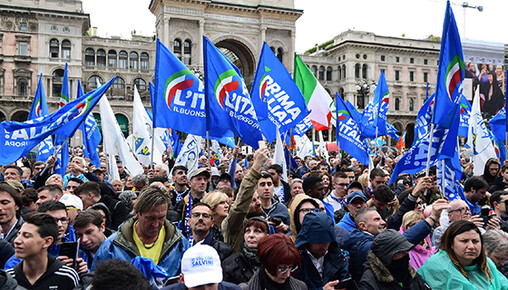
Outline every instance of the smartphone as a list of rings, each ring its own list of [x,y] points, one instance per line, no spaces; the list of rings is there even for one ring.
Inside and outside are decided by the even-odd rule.
[[[260,149],[262,149],[267,148],[266,143],[264,140],[262,140],[258,141],[259,150]]]
[[[355,285],[354,282],[351,277],[349,277],[339,282],[334,288],[337,289],[342,289],[344,288],[349,289],[355,289],[357,288],[353,287]]]
[[[65,242],[60,245],[59,257],[60,256],[65,256],[69,258],[72,258],[73,260],[72,268],[76,269],[78,255],[79,251],[79,240],[76,242]]]
[[[166,286],[178,283],[180,280],[180,276],[176,276],[168,278],[165,283],[164,286]]]
[[[276,217],[272,217],[270,220],[274,225],[275,226],[279,226],[282,222],[282,220],[281,219]]]

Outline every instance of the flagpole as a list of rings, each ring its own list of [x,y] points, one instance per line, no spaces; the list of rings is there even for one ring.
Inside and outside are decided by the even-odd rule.
[[[211,156],[210,140],[209,137],[209,132],[207,129],[206,134],[207,141],[206,143],[208,156],[207,158],[210,168],[211,166],[209,159]]]
[[[150,156],[151,154],[150,166],[153,170],[154,168],[153,160],[154,152],[154,136],[155,138],[154,132],[154,128],[153,119],[152,121],[152,132],[151,132],[152,134],[151,139],[152,137],[151,146]]]
[[[446,177],[446,173],[445,160],[443,159],[441,160],[442,164],[441,168],[442,172],[441,173],[442,177],[442,181],[441,188],[442,188],[441,193],[441,199],[443,196],[443,194],[445,190]],[[454,180],[453,178],[452,180]]]
[[[505,116],[508,116],[507,112],[508,106],[508,95],[507,91],[508,87],[508,77],[507,79],[508,73],[508,68],[505,73]],[[506,121],[505,120],[506,125],[505,125],[506,127],[505,132],[506,130],[505,148],[508,148],[508,117],[505,117]]]
[[[68,137],[65,141],[52,156],[55,156],[56,157],[60,152],[62,150],[66,143],[68,143],[69,138]],[[42,170],[39,175],[42,175],[48,168],[49,163],[48,165],[47,162],[45,166]]]
[[[426,176],[429,176],[430,166],[430,162],[432,150],[433,137],[434,133],[434,128],[435,124],[431,122],[430,135],[429,145],[428,150],[427,158],[426,171]]]

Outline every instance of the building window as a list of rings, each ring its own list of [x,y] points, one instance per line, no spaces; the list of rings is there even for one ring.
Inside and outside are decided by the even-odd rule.
[[[313,65],[311,68],[311,70],[314,76],[317,77],[317,66]]]
[[[54,25],[51,27],[51,31],[53,32],[57,32],[58,31],[58,27]]]
[[[365,107],[365,102],[366,104],[365,96],[361,93],[357,95],[357,108],[360,109],[364,109]]]
[[[117,77],[113,83],[112,86],[113,89],[124,89],[125,87],[125,82],[122,77]]]
[[[29,56],[28,42],[26,41],[19,41],[18,44],[18,55],[23,56]]]
[[[331,81],[332,79],[332,67],[328,66],[330,67],[327,67],[326,74],[326,79],[327,81]]]
[[[414,100],[415,99],[411,98],[409,100],[409,111],[414,111]]]
[[[140,57],[140,65],[142,70],[148,70],[149,68],[149,55],[147,53],[143,52]]]
[[[97,66],[104,67],[106,66],[106,54],[105,50],[101,49],[98,49],[97,52]]]
[[[28,83],[27,79],[23,78],[19,78],[17,81],[18,87],[18,95],[21,96],[28,96]]]
[[[365,53],[363,56],[364,61],[365,60],[367,59],[367,55]]]
[[[319,69],[319,80],[324,80],[325,78],[325,70],[324,66],[320,66]]]
[[[103,84],[103,81],[101,77],[96,75],[92,75],[94,76],[89,77],[87,83],[87,87],[88,91],[89,91],[98,87],[98,83]]]
[[[109,50],[108,53],[108,66],[112,68],[116,68],[117,64],[117,52],[114,50]]]
[[[361,65],[357,63],[355,66],[355,78],[360,78]]]
[[[381,55],[381,61],[385,61],[385,56],[383,55]]]
[[[137,87],[138,91],[145,91],[146,89],[146,83],[143,79],[139,78],[138,78],[134,80],[133,85]]]
[[[338,68],[338,80],[341,80],[342,76],[342,72],[341,67],[340,65]]]
[[[95,66],[95,51],[91,48],[87,48],[85,51],[85,65],[88,66]]]
[[[400,57],[397,56],[395,60],[397,63],[400,62]]]
[[[424,59],[424,65],[428,65],[428,59]]]
[[[395,98],[395,109],[396,111],[400,110],[400,100],[399,98]]]
[[[119,54],[119,60],[118,64],[120,68],[125,69],[128,67],[128,55],[126,51],[120,51]]]
[[[356,58],[359,59],[360,59],[360,54],[356,54]]]
[[[192,45],[191,41],[187,39],[187,40],[184,41],[184,54],[183,63],[186,65],[190,65],[191,63]]]
[[[182,52],[182,44],[181,40],[177,38],[177,39],[174,40],[174,44],[173,49],[174,54],[178,57],[180,57],[180,56]]]
[[[363,64],[362,69],[362,78],[367,79],[367,72],[368,68],[367,64]]]
[[[70,28],[68,27],[64,27],[63,30],[64,33],[69,33],[70,32]]]
[[[59,41],[56,39],[51,39],[50,42],[50,57],[53,58],[58,58],[59,56]]]
[[[428,82],[428,74],[429,73],[425,72],[423,74],[423,80],[425,83]]]
[[[62,43],[62,58],[66,59],[70,59],[71,57],[71,42],[68,40],[63,40]]]
[[[414,64],[414,58],[410,58],[410,64]]]
[[[281,47],[277,49],[277,57],[279,60],[279,61],[283,62],[283,47],[282,49]]]
[[[410,71],[409,74],[409,80],[412,82],[414,82],[414,71]]]
[[[342,78],[345,79],[347,78],[346,70],[346,66],[345,63],[342,67]]]
[[[55,97],[60,97],[62,88],[64,74],[64,70],[62,69],[58,69],[53,72],[52,92],[52,96]]]
[[[395,72],[395,81],[400,81],[400,72],[401,71],[397,70]]]
[[[26,22],[21,22],[20,25],[20,31],[26,31],[28,30],[28,26]]]
[[[138,53],[136,52],[131,52],[129,56],[130,60],[130,68],[133,69],[138,69]]]

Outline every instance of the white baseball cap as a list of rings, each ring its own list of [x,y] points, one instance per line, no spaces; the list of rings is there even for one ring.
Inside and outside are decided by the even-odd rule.
[[[216,250],[210,246],[207,245],[197,244],[186,251],[183,255],[181,266],[185,285],[187,288],[191,288],[203,285],[218,283],[222,282],[223,277],[220,259]]]
[[[83,205],[82,201],[78,196],[71,194],[63,194],[61,198],[58,200],[61,202],[67,207],[74,207],[80,210],[83,210]]]

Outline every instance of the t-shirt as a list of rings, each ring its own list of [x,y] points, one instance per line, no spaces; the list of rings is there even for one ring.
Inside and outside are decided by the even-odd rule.
[[[137,220],[133,226],[133,239],[140,253],[140,256],[152,259],[154,263],[158,265],[160,256],[162,249],[164,241],[165,234],[165,230],[164,226],[160,231],[158,237],[154,243],[147,245],[142,242],[137,234],[135,227],[137,223]]]

